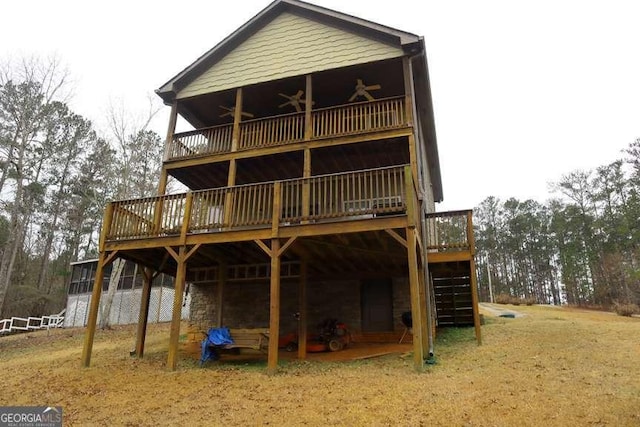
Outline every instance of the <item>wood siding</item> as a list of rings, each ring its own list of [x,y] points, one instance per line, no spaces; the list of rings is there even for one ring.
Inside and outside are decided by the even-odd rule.
[[[253,35],[179,92],[177,97],[180,99],[273,80],[336,68],[403,56],[402,48],[392,46],[332,27],[289,13],[283,13]]]

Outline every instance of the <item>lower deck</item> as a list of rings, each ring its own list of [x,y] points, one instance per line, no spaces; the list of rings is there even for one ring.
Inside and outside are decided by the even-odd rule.
[[[191,324],[202,332],[215,325],[242,328],[269,328],[273,343],[269,343],[268,360],[269,371],[275,370],[278,362],[278,337],[296,331],[303,343],[322,319],[333,318],[346,323],[354,334],[401,334],[406,326],[399,320],[404,312],[411,312],[415,320],[411,332],[415,367],[421,367],[432,351],[432,332],[437,322],[443,322],[447,314],[442,309],[449,302],[444,292],[434,293],[434,284],[445,270],[436,266],[457,260],[458,265],[466,265],[466,281],[455,293],[461,290],[469,300],[461,310],[471,310],[471,318],[457,315],[453,324],[475,325],[480,340],[473,262],[471,212],[430,213],[417,221],[411,204],[403,200],[402,211],[364,214],[325,222],[302,221],[277,227],[236,230],[204,230],[188,233],[183,227],[180,235],[106,240],[98,265],[106,265],[118,256],[143,266],[148,281],[161,272],[175,276],[176,287],[168,363],[175,370],[178,354],[178,339],[181,334],[179,311],[187,294],[192,298]],[[143,353],[148,293],[143,290],[136,353],[141,357]],[[82,361],[89,365],[93,325],[90,318],[96,315],[99,296],[94,294],[98,302],[92,301],[88,334]],[[306,349],[299,347],[296,357],[307,358]]]

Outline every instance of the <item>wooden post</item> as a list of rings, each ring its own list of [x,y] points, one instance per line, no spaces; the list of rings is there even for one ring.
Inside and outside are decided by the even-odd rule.
[[[408,251],[409,279],[412,318],[413,346],[413,352],[414,366],[416,370],[422,370],[424,363],[424,355],[423,351],[424,347],[422,340],[424,335],[423,331],[424,325],[422,322],[422,309],[421,305],[419,275],[417,262],[418,262],[416,247],[416,233],[414,227],[406,227]]]
[[[475,264],[475,241],[473,228],[472,211],[467,211],[467,238],[469,246],[470,256],[470,282],[473,310],[475,333],[478,345],[481,345],[482,341],[481,334],[481,329],[479,311],[479,305],[477,289],[477,280]]]
[[[191,213],[193,201],[193,194],[190,190],[186,196],[184,213],[183,218],[181,230],[181,245],[184,246],[186,242],[187,234],[188,234],[191,220]]]
[[[413,81],[412,68],[410,58],[405,56],[403,59],[403,72],[405,92],[405,113],[406,121],[409,126],[413,126],[413,133],[408,138],[410,163],[413,176],[416,183],[419,183],[418,174],[418,159],[416,142],[417,140],[416,136],[417,128],[414,115],[414,102]]]
[[[420,314],[421,316],[420,321],[422,328],[422,333],[421,337],[423,357],[427,357],[430,351],[429,344],[430,341],[429,336],[431,332],[429,328],[431,322],[428,320],[427,311],[427,293],[425,277],[425,270],[426,266],[422,262],[418,268],[419,294]],[[418,258],[422,258],[420,254],[418,254]]]
[[[305,100],[305,130],[304,139],[308,142],[313,136],[312,111],[313,101],[312,78],[311,74],[306,75]]]
[[[311,175],[311,150],[307,147],[304,152],[303,178],[307,178],[303,181],[302,194],[302,215],[305,219],[310,215],[310,183],[308,179]]]
[[[302,360],[306,359],[307,337],[307,280],[308,266],[307,261],[303,259],[301,262],[300,271],[299,298],[299,309],[298,332],[298,358]]]
[[[151,291],[152,279],[153,277],[152,270],[145,268],[142,270],[143,274],[143,283],[141,301],[137,330],[136,347],[136,354],[139,359],[143,357],[146,332]]]
[[[223,301],[224,289],[226,284],[227,274],[227,266],[226,262],[221,262],[219,265],[218,278],[218,282],[216,300],[216,323],[218,327],[222,327],[223,323]]]
[[[173,138],[175,131],[177,120],[177,100],[174,100],[171,106],[170,118],[167,133],[165,144],[164,161],[166,161],[169,159],[169,155],[171,151],[171,146],[173,142]]]
[[[238,151],[240,136],[240,123],[242,118],[242,114],[243,94],[242,88],[238,88],[236,91],[236,97],[234,113],[234,120],[232,138],[232,142],[231,151],[234,152]]]
[[[98,262],[95,274],[87,326],[87,329],[85,333],[82,357],[82,365],[85,367],[89,367],[91,358],[93,344],[96,328],[100,299],[102,292],[103,277],[104,275],[103,271],[105,262],[105,252],[101,251],[99,255]]]
[[[110,256],[108,262],[105,250],[105,241],[110,232],[113,219],[114,208],[112,202],[107,204],[103,220],[103,224],[99,240],[99,253],[98,264],[96,270],[87,326],[85,334],[82,357],[82,366],[89,367],[90,363],[99,307],[100,298],[102,293],[103,273],[103,269],[114,259]]]
[[[269,336],[268,359],[268,373],[272,374],[276,372],[278,363],[278,347],[280,319],[280,242],[278,238],[273,238],[271,244],[271,263],[270,286],[270,323]]]
[[[282,184],[279,180],[274,183],[274,188],[272,208],[273,209],[272,216],[272,237],[277,237],[279,232],[279,222],[280,220],[282,207],[281,202],[281,188]]]
[[[166,190],[168,177],[167,170],[163,167],[162,167],[159,184],[158,187],[158,195],[162,195],[166,194]]]
[[[233,207],[234,203],[233,194],[234,196],[234,190],[231,188],[235,185],[237,169],[236,159],[231,159],[229,163],[229,168],[226,194],[225,195],[225,201],[223,217],[223,221],[226,227],[231,227]]]
[[[177,369],[178,350],[180,331],[182,304],[186,273],[185,246],[181,246],[176,260],[177,264],[177,270],[175,280],[175,290],[172,317],[169,344],[169,348],[167,362],[167,367],[173,371]]]

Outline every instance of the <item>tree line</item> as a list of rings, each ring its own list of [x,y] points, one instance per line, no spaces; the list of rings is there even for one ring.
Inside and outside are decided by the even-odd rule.
[[[69,102],[71,88],[69,74],[56,59],[25,58],[17,62],[0,63],[0,317],[52,314],[64,308],[71,261],[96,258],[99,232],[105,203],[109,200],[146,196],[154,193],[161,164],[163,143],[159,135],[148,129],[149,121],[158,109],[152,106],[145,119],[135,122],[124,108],[109,107],[105,118],[108,130],[100,133],[91,121],[70,109]]]
[[[519,200],[513,197],[503,201],[493,197],[486,198],[475,210],[474,215],[480,297],[489,301],[491,283],[494,296],[501,294],[542,303],[608,307],[618,304],[640,304],[640,139],[636,139],[622,152],[620,159],[591,170],[576,170],[565,175],[557,182],[551,185],[555,197],[543,204],[533,200]]]

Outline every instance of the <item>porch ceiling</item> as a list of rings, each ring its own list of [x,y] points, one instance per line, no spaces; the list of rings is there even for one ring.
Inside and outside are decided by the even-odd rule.
[[[298,238],[282,256],[282,262],[304,259],[308,260],[309,276],[313,278],[349,277],[362,278],[384,275],[392,276],[406,273],[407,259],[407,250],[385,231],[354,233]],[[206,245],[202,245],[188,261],[187,268],[199,268],[216,267],[222,260],[229,265],[269,263],[270,259],[253,241]],[[175,275],[176,263],[162,247],[123,251],[119,252],[119,256],[170,275]],[[404,230],[396,230],[397,234],[404,238]]]
[[[380,84],[381,88],[370,93],[377,99],[404,95],[403,71],[401,59],[393,59],[337,69],[314,74],[312,82],[314,109],[347,104],[350,97],[354,92],[357,79],[362,79],[367,85]],[[306,91],[306,76],[297,76],[250,86],[243,88],[243,111],[251,114],[254,117],[242,117],[243,121],[260,118],[297,112],[291,105],[280,106],[288,100],[278,94],[294,95],[300,90]],[[233,116],[229,115],[219,117],[228,111],[220,107],[234,107],[236,90],[226,90],[226,91],[208,94],[182,100],[178,103],[179,113],[195,128],[200,128],[233,123]],[[363,97],[356,100],[363,101]]]
[[[408,144],[404,138],[390,139],[343,145],[334,145],[312,150],[312,175],[318,175],[398,165],[409,164]],[[285,153],[239,159],[237,163],[236,185],[240,185],[249,183],[264,182],[303,177],[303,152],[299,150]],[[183,168],[170,169],[170,174],[192,190],[223,187],[227,185],[227,179],[229,167],[229,162],[218,162]]]

